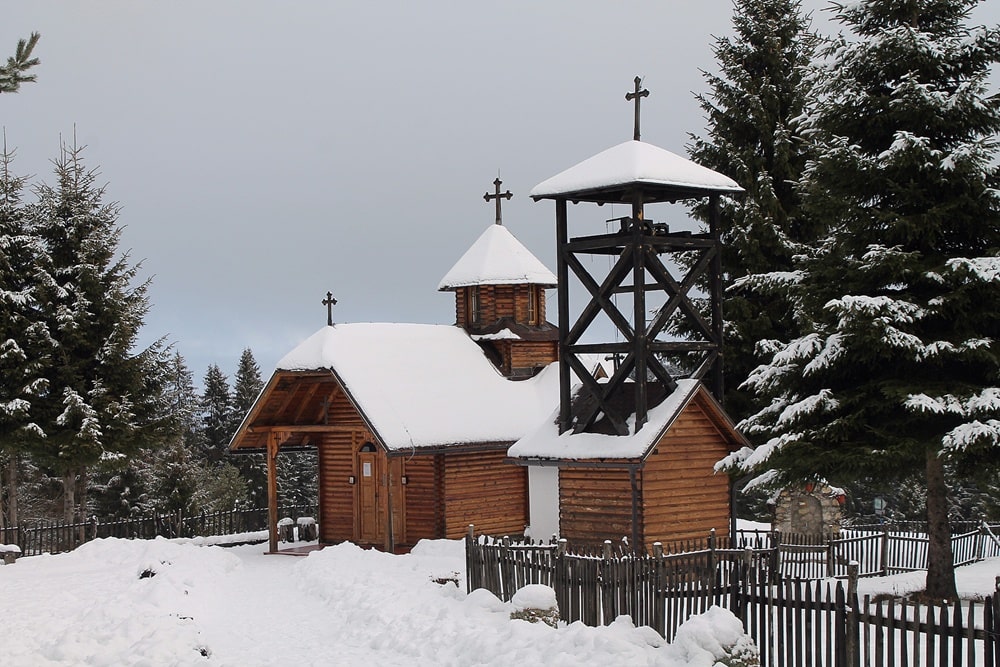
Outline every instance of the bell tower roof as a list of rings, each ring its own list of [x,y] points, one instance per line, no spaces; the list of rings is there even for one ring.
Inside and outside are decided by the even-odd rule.
[[[501,224],[491,224],[447,273],[442,279],[438,287],[438,291],[449,291],[477,285],[539,285],[543,287],[555,287],[557,283],[555,275],[543,264]]]
[[[641,190],[644,202],[670,201],[707,196],[712,193],[733,194],[742,193],[742,188],[730,178],[659,147],[641,141],[630,140],[608,149],[544,181],[533,188],[529,195],[535,200],[564,198],[568,200],[602,203],[629,203],[636,189]]]

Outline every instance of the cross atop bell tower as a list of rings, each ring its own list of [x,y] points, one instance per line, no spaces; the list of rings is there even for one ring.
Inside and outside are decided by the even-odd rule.
[[[634,80],[634,84],[635,88],[633,92],[625,93],[625,100],[635,102],[634,111],[634,134],[633,138],[636,142],[640,140],[640,106],[641,98],[650,96],[649,90],[641,89],[641,78],[637,75]]]
[[[513,195],[509,189],[503,193],[500,192],[500,187],[502,182],[498,176],[493,183],[495,187],[495,193],[491,194],[487,192],[484,196],[485,201],[496,200],[496,213],[495,224],[502,225],[502,221],[501,200],[504,199],[510,200]]]

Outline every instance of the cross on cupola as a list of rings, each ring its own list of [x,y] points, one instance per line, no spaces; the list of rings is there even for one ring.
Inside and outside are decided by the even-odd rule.
[[[321,303],[327,307],[328,321],[328,326],[333,326],[332,311],[332,307],[337,304],[337,300],[333,297],[332,293],[328,291],[325,298]]]
[[[634,92],[626,93],[625,98],[628,101],[635,101],[634,120],[634,140],[640,141],[640,104],[641,98],[649,96],[649,91],[641,88],[641,78],[637,75],[634,80],[635,88]]]
[[[491,194],[487,192],[484,196],[485,201],[496,200],[496,217],[495,222],[498,226],[502,224],[501,200],[504,199],[510,200],[513,195],[509,189],[503,193],[500,192],[500,187],[502,183],[499,177],[494,181],[495,189],[495,193]]]

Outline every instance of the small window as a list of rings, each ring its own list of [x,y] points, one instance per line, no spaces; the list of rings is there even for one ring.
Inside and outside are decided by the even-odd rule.
[[[527,323],[530,325],[534,325],[538,324],[538,296],[537,289],[533,286],[528,286],[527,290]]]
[[[473,286],[468,288],[467,295],[467,318],[469,323],[475,325],[481,324],[483,319],[481,295],[479,286]]]

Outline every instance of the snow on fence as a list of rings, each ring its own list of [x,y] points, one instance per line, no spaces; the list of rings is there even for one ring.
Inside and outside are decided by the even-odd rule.
[[[861,602],[856,594],[858,567],[850,566],[847,581],[784,579],[775,568],[779,549],[722,549],[710,538],[703,543],[706,548],[685,553],[668,553],[673,549],[654,544],[653,554],[633,554],[606,541],[602,549],[571,550],[566,540],[547,544],[478,537],[471,530],[466,539],[468,589],[485,588],[507,602],[524,585],[541,582],[555,589],[561,620],[595,626],[609,623],[622,614],[630,616],[635,624],[650,626],[670,641],[681,623],[715,604],[729,609],[740,618],[760,649],[762,665],[837,667],[906,665],[1000,667],[1000,600],[996,594],[981,602],[967,601],[950,606],[929,606],[866,596]]]
[[[858,562],[860,576],[882,576],[927,569],[928,536],[924,533],[897,530],[893,525],[847,527],[837,535],[805,535],[758,531],[740,531],[736,546],[751,546],[757,549],[776,550],[774,568],[783,577],[797,579],[846,578],[848,563]],[[981,523],[978,527],[962,526],[966,531],[952,536],[953,561],[956,567],[994,557],[1000,557],[1000,540],[995,536],[1000,526]]]
[[[181,511],[142,517],[102,521],[94,517],[85,522],[69,523],[62,521],[41,519],[22,522],[19,526],[0,528],[0,544],[17,544],[25,556],[69,551],[92,539],[99,538],[153,539],[160,536],[169,538],[184,537],[201,537],[229,535],[267,530],[268,511],[265,507],[184,515]],[[282,506],[278,514],[298,517],[315,516],[317,506]]]

